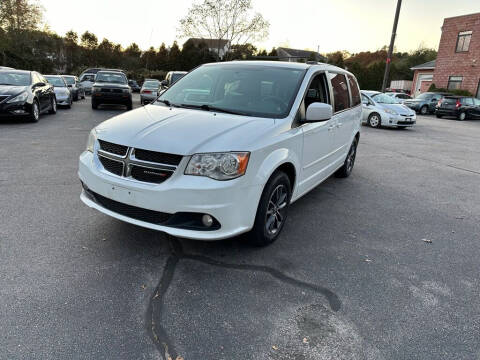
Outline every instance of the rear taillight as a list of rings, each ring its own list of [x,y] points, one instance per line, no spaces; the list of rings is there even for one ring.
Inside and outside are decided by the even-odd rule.
[[[153,92],[150,90],[143,90],[142,93],[147,94],[149,94]]]
[[[458,108],[462,105],[461,104],[460,100],[457,100],[456,103],[456,108]]]

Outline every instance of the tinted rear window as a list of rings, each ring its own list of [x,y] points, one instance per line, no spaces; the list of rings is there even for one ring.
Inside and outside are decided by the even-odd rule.
[[[347,109],[349,106],[349,94],[346,81],[345,75],[341,74],[329,73],[331,83],[334,95],[334,102],[335,112],[341,111]]]
[[[351,95],[352,103],[351,105],[352,107],[360,104],[361,102],[360,94],[358,85],[355,79],[349,75],[348,74],[348,79],[351,91]]]

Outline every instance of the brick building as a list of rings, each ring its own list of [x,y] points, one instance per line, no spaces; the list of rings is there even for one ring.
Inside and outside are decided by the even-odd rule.
[[[480,13],[473,14],[448,18],[444,19],[441,38],[436,61],[431,62],[413,67],[414,75],[412,90],[412,94],[416,95],[427,90],[432,82],[437,88],[458,89],[463,89],[468,91],[480,99]]]

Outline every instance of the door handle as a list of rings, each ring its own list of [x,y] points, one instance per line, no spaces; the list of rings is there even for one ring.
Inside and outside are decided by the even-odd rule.
[[[335,125],[332,125],[327,128],[328,130],[329,131],[333,130],[335,127]]]
[[[338,123],[337,125],[337,129],[338,128],[342,127],[343,123]]]

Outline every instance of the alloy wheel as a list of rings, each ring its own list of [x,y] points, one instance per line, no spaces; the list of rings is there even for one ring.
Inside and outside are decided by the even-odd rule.
[[[53,98],[52,99],[52,108],[53,112],[56,112],[57,108],[56,100]]]
[[[38,105],[35,101],[33,104],[33,116],[35,120],[38,120],[39,118],[39,110]]]
[[[286,216],[286,211],[288,199],[288,193],[286,188],[284,184],[279,184],[272,192],[269,200],[267,208],[265,226],[266,230],[269,235],[274,235],[278,233],[281,229]]]
[[[347,156],[346,163],[346,169],[349,174],[352,170],[354,165],[356,154],[356,142],[353,142]]]
[[[371,127],[378,127],[378,126],[380,122],[379,116],[375,114],[371,116],[370,119],[369,123]]]

